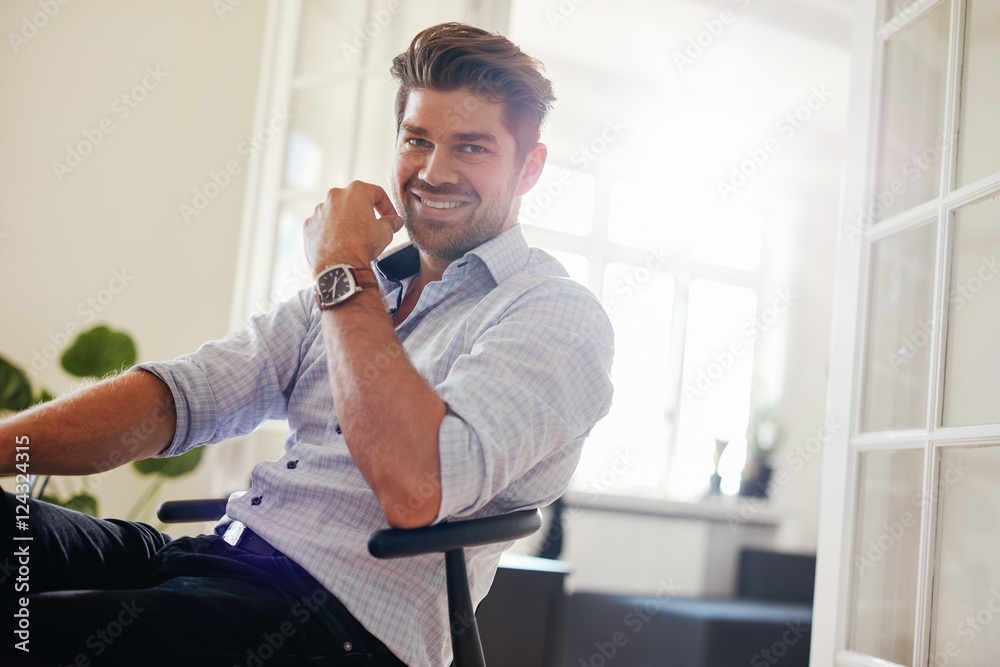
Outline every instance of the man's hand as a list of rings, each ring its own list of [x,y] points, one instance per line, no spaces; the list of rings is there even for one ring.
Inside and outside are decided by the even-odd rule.
[[[303,232],[306,257],[314,273],[319,273],[328,265],[345,263],[358,267],[367,267],[390,243],[394,233],[402,228],[402,219],[396,212],[389,197],[381,187],[355,180],[344,189],[334,188],[328,191],[325,201],[317,206],[312,216],[305,222]]]

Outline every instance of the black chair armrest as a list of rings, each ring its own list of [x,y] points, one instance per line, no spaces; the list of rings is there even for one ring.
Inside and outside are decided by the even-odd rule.
[[[368,543],[369,553],[378,558],[396,558],[436,552],[446,552],[461,548],[508,541],[532,534],[541,526],[542,518],[539,509],[529,509],[503,515],[445,523],[413,529],[385,529],[372,534]]]
[[[164,523],[177,523],[216,520],[225,515],[228,499],[197,499],[193,500],[168,501],[160,504],[157,509],[157,518]]]

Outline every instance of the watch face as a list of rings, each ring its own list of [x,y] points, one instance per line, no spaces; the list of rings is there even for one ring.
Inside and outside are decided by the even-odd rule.
[[[343,267],[337,266],[329,269],[320,275],[317,279],[317,285],[321,300],[325,304],[334,304],[352,294],[356,291],[352,274]]]

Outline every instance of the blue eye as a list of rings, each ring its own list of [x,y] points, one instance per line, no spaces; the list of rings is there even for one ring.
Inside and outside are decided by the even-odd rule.
[[[411,138],[406,141],[410,144],[416,147],[429,147],[432,145],[427,140],[420,138]]]
[[[472,153],[482,153],[487,151],[484,147],[476,145],[467,145],[462,147],[461,151]]]

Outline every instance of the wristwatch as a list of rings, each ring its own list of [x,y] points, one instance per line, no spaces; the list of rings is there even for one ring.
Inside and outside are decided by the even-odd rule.
[[[377,289],[379,286],[373,270],[368,268],[358,268],[344,264],[329,266],[315,278],[315,296],[320,309],[325,310],[332,308],[348,300],[355,294],[361,292],[365,288],[372,288]]]

